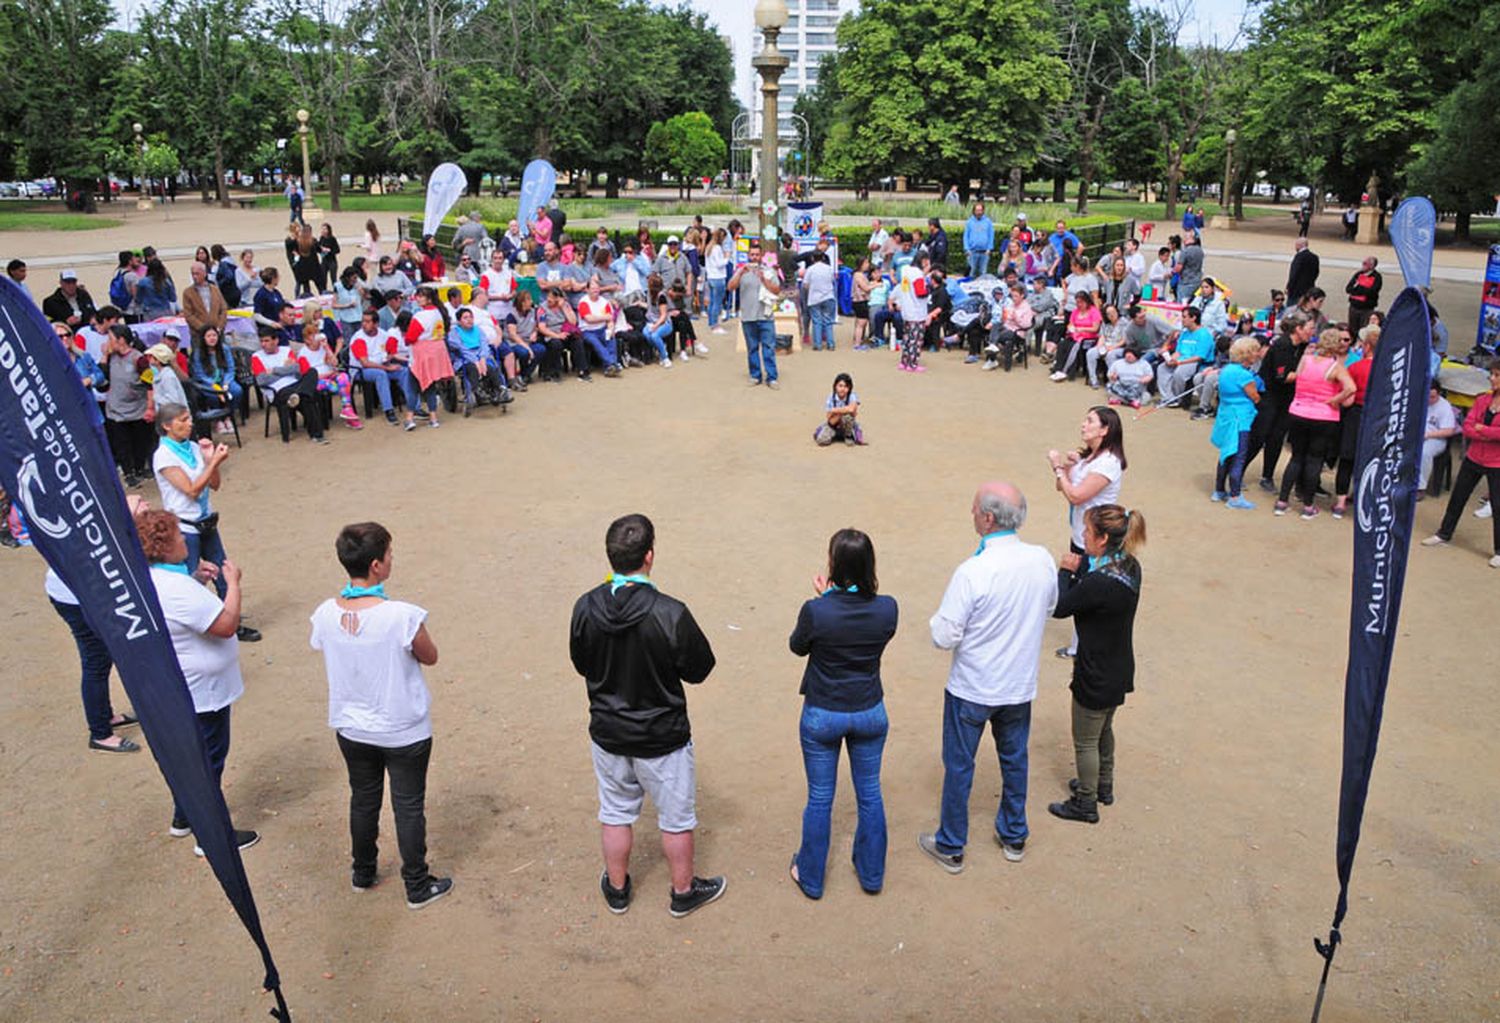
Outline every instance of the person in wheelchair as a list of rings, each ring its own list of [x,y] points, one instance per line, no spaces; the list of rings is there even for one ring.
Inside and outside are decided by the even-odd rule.
[[[454,371],[463,381],[465,419],[470,416],[476,404],[481,403],[502,406],[512,402],[513,396],[500,378],[499,370],[482,333],[474,324],[474,310],[467,305],[459,309],[456,324],[448,336],[448,347]]]

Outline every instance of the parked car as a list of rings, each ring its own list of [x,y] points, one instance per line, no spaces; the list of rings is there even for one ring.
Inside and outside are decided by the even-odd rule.
[[[20,197],[20,192],[16,184],[9,182],[0,182],[0,197],[7,198],[15,198]]]

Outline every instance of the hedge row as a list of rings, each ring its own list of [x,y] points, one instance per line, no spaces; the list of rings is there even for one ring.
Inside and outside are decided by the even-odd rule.
[[[1082,226],[1074,229],[1090,255],[1097,257],[1101,251],[1134,236],[1135,220],[1124,220]],[[837,241],[841,263],[852,268],[867,250],[870,228],[862,227],[834,227],[833,233]],[[946,268],[950,275],[966,275],[967,262],[962,249],[960,229],[949,232],[950,249]],[[444,223],[434,235],[445,253],[451,253],[456,226]],[[414,218],[401,220],[405,238],[420,242],[422,221]],[[628,229],[610,230],[610,236],[617,249],[626,241],[634,241],[636,234]],[[680,231],[659,229],[650,232],[652,243],[658,250],[663,249],[667,237]],[[578,232],[569,232],[574,239],[586,246],[594,237],[595,229],[585,228]],[[491,229],[491,235],[498,241],[504,230]],[[887,220],[886,229],[894,231],[898,225]],[[925,223],[916,226],[926,229]]]

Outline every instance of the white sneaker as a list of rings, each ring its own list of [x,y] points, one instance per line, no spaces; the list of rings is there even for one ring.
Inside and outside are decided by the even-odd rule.
[[[1475,518],[1484,519],[1491,519],[1493,512],[1492,502],[1486,501],[1473,513]]]
[[[983,363],[981,367],[982,371],[993,371],[998,369],[999,363],[995,360],[991,359]]]
[[[1063,382],[1066,378],[1066,374],[1061,371],[1056,371],[1050,375],[1049,379],[1054,382]]]
[[[710,354],[709,348],[700,340],[695,342],[695,350],[700,357]]]
[[[988,353],[997,353],[1001,350],[997,344],[986,344],[983,350]]]
[[[1488,562],[1489,566],[1493,568],[1500,568],[1500,554],[1491,557]]]
[[[727,331],[721,327],[716,326],[709,331],[714,334],[723,335],[727,334]]]
[[[1434,534],[1422,540],[1420,545],[1430,547],[1447,545],[1449,541],[1442,538],[1441,536]]]
[[[671,368],[672,364],[670,357],[662,359],[661,364],[663,368]]]
[[[680,361],[686,361],[690,359],[691,355],[690,351],[686,348],[683,348],[680,353],[679,357]]]

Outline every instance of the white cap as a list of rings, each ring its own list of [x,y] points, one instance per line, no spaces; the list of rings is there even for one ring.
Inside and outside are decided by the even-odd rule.
[[[1023,221],[1027,220],[1026,212],[1022,211],[1017,213],[1016,218],[1018,220]]]
[[[675,235],[670,235],[666,240],[666,244],[670,245],[673,244],[680,244],[680,239]]]
[[[66,281],[70,280],[75,281],[79,279],[75,269],[69,268],[61,271],[59,280]]]

